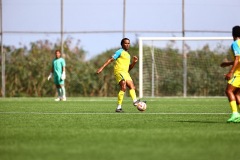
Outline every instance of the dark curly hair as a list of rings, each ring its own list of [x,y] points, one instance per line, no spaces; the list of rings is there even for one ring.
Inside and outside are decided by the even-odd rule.
[[[121,40],[121,44],[120,42],[121,46],[122,46],[125,40],[129,40],[130,41],[128,38],[124,38]]]
[[[234,26],[232,29],[232,36],[235,37],[240,37],[240,26]]]

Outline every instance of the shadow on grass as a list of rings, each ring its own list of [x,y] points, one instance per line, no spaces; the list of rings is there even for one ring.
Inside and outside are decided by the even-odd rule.
[[[220,124],[225,123],[227,122],[213,121],[196,121],[198,120],[194,121],[192,120],[190,121],[176,121],[174,122],[187,123],[222,123]]]

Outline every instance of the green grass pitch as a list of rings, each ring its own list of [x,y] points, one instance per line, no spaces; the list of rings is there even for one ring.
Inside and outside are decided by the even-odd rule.
[[[226,98],[146,98],[148,107],[145,112],[140,112],[133,106],[129,97],[125,97],[123,105],[124,113],[115,113],[116,102],[116,98],[70,98],[65,102],[54,102],[52,98],[4,98],[0,99],[0,160],[8,160],[12,159],[17,160],[64,160],[68,159],[75,160],[153,160],[159,159],[168,160],[210,160],[215,159],[219,160],[234,159],[238,159],[240,151],[239,144],[240,124],[226,123],[230,115],[230,107]]]

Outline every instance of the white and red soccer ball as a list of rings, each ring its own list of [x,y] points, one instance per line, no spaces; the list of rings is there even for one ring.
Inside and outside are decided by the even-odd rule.
[[[139,102],[137,105],[137,109],[142,112],[146,110],[147,108],[147,106],[145,102]]]

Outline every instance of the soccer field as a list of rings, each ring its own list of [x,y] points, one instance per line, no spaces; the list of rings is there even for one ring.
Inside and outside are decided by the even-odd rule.
[[[216,160],[238,159],[239,155],[239,146],[240,124],[226,123],[230,115],[230,109],[227,98],[159,98],[154,99],[150,98],[146,98],[148,107],[145,112],[139,112],[132,104],[130,98],[126,97],[123,104],[124,113],[115,113],[116,102],[116,98],[70,98],[65,102],[54,102],[52,98],[0,98],[0,160],[8,160],[12,159],[17,160],[55,160],[53,159],[64,160],[68,159],[75,160],[147,160],[165,159],[168,160],[186,160],[190,159],[199,160],[218,159]]]

